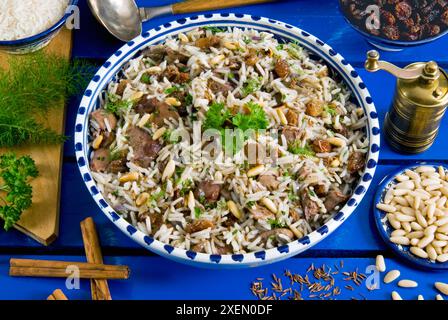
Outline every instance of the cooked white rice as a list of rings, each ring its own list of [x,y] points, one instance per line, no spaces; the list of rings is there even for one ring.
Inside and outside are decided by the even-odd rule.
[[[312,59],[306,50],[293,43],[281,44],[270,33],[234,28],[224,30],[196,29],[175,38],[168,38],[161,48],[187,57],[182,65],[178,59],[173,61],[168,53],[159,61],[150,54],[144,53],[127,63],[119,80],[108,86],[108,96],[101,105],[108,108],[118,101],[122,108],[116,114],[117,125],[111,124],[109,113],[103,127],[96,116],[91,119],[91,135],[97,150],[92,155],[91,166],[94,178],[107,201],[125,218],[143,232],[161,241],[183,249],[216,254],[244,253],[275,247],[306,235],[322,225],[344,204],[358,180],[368,151],[368,142],[365,132],[366,118],[362,109],[351,102],[351,94],[342,82],[334,78],[324,63]],[[245,141],[245,145],[254,143],[259,149],[275,150],[276,158],[256,158],[256,164],[221,154],[213,159],[204,156],[207,143],[204,138],[194,139],[194,130],[202,129],[212,103],[222,103],[231,114],[249,114],[248,103],[256,104],[262,108],[268,121],[268,130],[280,131],[278,138],[273,137],[269,131],[261,132]],[[188,115],[164,120],[163,124],[155,125],[155,119],[160,111],[151,111],[148,116],[137,108],[143,95],[162,102],[173,96],[172,87],[191,98],[191,103],[182,101],[177,108],[184,108]],[[155,134],[161,148],[147,166],[141,166],[137,160],[139,146],[130,142],[130,133],[139,123],[149,140]],[[109,161],[98,155],[118,153],[125,154],[125,171],[112,173]],[[168,80],[167,68],[173,65],[188,74],[189,81],[180,85]],[[175,142],[158,138],[161,126],[165,132],[186,134],[189,141]],[[216,200],[201,189],[204,180],[220,186],[220,193]],[[232,85],[229,92],[213,92],[210,83]],[[201,38],[220,40],[209,49],[198,47]],[[276,68],[280,60],[288,64],[288,74],[281,78]],[[111,132],[115,131],[115,140],[106,147],[98,142]],[[308,108],[316,100],[323,110],[314,117]],[[286,135],[287,129],[301,134],[292,143]],[[129,172],[138,174],[138,181],[122,181]],[[263,163],[264,167],[255,176],[248,176],[248,172]],[[332,206],[329,200],[336,193],[344,199]],[[258,79],[258,85],[248,91],[249,79]],[[318,141],[332,144],[328,150],[320,150]],[[230,210],[233,202],[241,216],[238,220]],[[268,186],[262,178],[269,175],[273,186]],[[353,156],[358,156],[358,167],[353,170]],[[240,157],[244,154],[244,148],[236,151]],[[174,164],[175,170],[165,169]],[[168,172],[168,180],[162,176]],[[308,214],[303,213],[306,206]]]
[[[35,35],[48,29],[61,19],[65,13],[70,0],[0,0],[0,41],[16,40],[26,38]]]

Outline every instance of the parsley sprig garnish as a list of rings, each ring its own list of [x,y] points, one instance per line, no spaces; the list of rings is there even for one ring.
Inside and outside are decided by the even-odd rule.
[[[0,216],[4,221],[4,229],[8,230],[20,219],[22,212],[30,207],[32,203],[32,189],[28,179],[38,177],[38,171],[34,161],[30,156],[25,156],[18,158],[14,153],[8,153],[0,156],[0,176],[3,181],[3,185],[0,186],[0,190],[7,195],[0,198],[4,205],[0,207]]]

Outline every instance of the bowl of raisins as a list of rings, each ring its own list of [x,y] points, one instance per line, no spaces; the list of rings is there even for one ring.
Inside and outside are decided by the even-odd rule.
[[[448,32],[448,0],[340,0],[340,8],[344,16],[351,26],[365,37],[369,43],[381,49],[388,51],[398,51],[408,47],[424,44],[435,40],[447,34]]]

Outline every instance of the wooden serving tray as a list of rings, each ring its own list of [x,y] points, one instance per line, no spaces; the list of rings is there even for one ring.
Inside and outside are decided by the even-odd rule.
[[[1,150],[0,152],[13,151],[20,155],[30,155],[35,161],[39,171],[39,177],[32,181],[33,193],[33,203],[31,208],[23,213],[21,219],[14,227],[29,236],[45,246],[49,245],[58,237],[59,231],[59,206],[62,162],[63,154],[63,144],[51,146],[29,146],[21,148],[15,148],[11,150]],[[72,48],[72,32],[64,28],[61,31],[44,50],[70,59]],[[58,133],[63,134],[65,125],[65,105],[51,109],[46,117],[47,125]],[[0,53],[0,66],[8,68],[8,59],[14,59],[15,56],[4,53]]]

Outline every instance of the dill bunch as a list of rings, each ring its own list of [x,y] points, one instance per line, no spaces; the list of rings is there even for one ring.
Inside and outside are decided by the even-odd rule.
[[[31,55],[14,57],[9,60],[9,69],[0,69],[0,147],[10,147],[28,144],[53,144],[65,141],[65,137],[46,127],[41,120],[45,118],[48,111],[53,108],[62,107],[68,97],[75,95],[83,90],[94,73],[94,66],[85,61],[75,60],[71,62],[60,56],[40,52]]]

